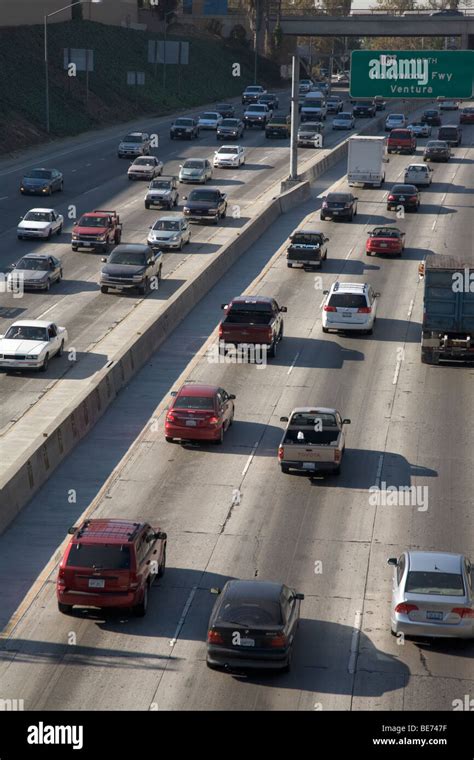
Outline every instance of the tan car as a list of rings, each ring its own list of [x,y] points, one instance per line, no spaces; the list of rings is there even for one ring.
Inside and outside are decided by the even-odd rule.
[[[350,419],[343,419],[341,415],[336,409],[328,408],[301,407],[294,409],[289,417],[281,417],[280,421],[288,423],[281,441],[278,452],[278,459],[283,473],[287,474],[292,470],[303,472],[313,475],[319,472],[331,472],[335,474],[339,474],[345,447],[345,438],[344,425],[350,424]]]

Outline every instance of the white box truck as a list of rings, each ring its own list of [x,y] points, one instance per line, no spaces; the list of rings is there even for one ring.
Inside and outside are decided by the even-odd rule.
[[[386,137],[380,136],[354,136],[349,138],[348,145],[348,165],[347,174],[349,186],[358,185],[372,185],[380,188],[385,179],[385,165],[388,161],[386,154]]]

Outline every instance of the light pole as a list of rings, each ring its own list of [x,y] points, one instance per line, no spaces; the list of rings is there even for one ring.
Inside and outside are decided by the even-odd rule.
[[[45,63],[46,105],[46,130],[49,135],[50,129],[50,120],[49,97],[48,48],[48,39],[47,34],[48,26],[47,26],[49,17],[53,16],[61,12],[69,9],[77,5],[85,3],[83,2],[100,3],[103,1],[101,0],[76,0],[76,1],[44,16],[44,59]],[[87,68],[88,66],[88,60],[87,62]]]
[[[257,72],[258,50],[258,32],[259,10],[259,0],[255,0],[255,39],[254,48],[255,46],[254,55],[254,84],[257,85]]]
[[[163,89],[165,89],[166,83],[166,58],[167,36],[167,20],[168,16],[173,15],[175,11],[169,11],[164,14],[165,29],[164,32],[164,40],[163,63]]]

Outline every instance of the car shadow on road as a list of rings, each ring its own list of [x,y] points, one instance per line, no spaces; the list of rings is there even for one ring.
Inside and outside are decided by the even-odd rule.
[[[369,263],[369,259],[365,260],[353,259],[328,259],[323,262],[322,269],[323,270],[314,270],[315,273],[321,271],[325,274],[344,275],[362,275],[368,271],[380,270],[379,266]]]
[[[190,243],[186,244],[181,251],[177,249],[173,250],[162,249],[164,254],[193,254],[191,255],[200,254],[212,254],[219,250],[222,246],[204,241],[203,242],[193,241],[191,237]]]
[[[243,170],[258,171],[256,170],[272,169],[275,167],[274,166],[267,164],[262,163],[260,164],[254,164],[246,162]]]
[[[212,185],[215,186],[222,186],[233,185],[231,186],[240,185],[244,185],[245,183],[241,180],[237,180],[222,178],[218,178],[218,179],[214,177],[212,180]]]
[[[54,357],[50,359],[48,368],[44,373],[40,370],[24,371],[19,372],[12,369],[1,369],[2,373],[9,375],[17,375],[29,380],[36,380],[39,384],[45,380],[52,379],[58,380],[60,379],[69,380],[68,373],[74,369],[75,372],[73,380],[75,381],[91,377],[108,363],[108,358],[105,354],[89,352],[76,352],[70,360],[67,347],[62,357]],[[81,362],[81,358],[88,361]]]

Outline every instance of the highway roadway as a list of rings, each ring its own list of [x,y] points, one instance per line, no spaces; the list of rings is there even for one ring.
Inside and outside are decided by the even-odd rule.
[[[77,610],[69,618],[56,612],[54,561],[49,564],[44,582],[37,582],[15,617],[16,625],[0,648],[2,698],[24,698],[25,709],[164,710],[452,710],[452,702],[474,692],[474,642],[399,642],[390,635],[389,607],[392,573],[385,560],[408,548],[463,552],[474,559],[472,429],[468,423],[474,411],[471,368],[421,365],[419,345],[423,287],[417,276],[418,264],[428,251],[473,253],[474,127],[464,128],[465,141],[448,164],[435,165],[433,186],[422,193],[421,211],[396,221],[407,234],[403,259],[366,258],[363,248],[369,227],[396,219],[385,207],[386,189],[360,189],[358,214],[353,223],[319,221],[320,196],[328,189],[347,188],[343,161],[315,183],[312,199],[279,219],[195,309],[117,399],[92,432],[65,461],[0,540],[4,623],[72,525],[105,483],[93,515],[148,520],[168,532],[167,573],[153,588],[147,617],[139,620],[122,613]],[[209,591],[231,577],[279,579],[306,594],[290,674],[237,676],[207,670],[205,642],[208,618],[215,598]],[[288,234],[306,218],[325,230],[330,238],[327,261],[321,274],[324,289],[337,279],[370,283],[382,294],[373,336],[323,334],[321,330],[321,289],[313,274],[287,269],[283,254],[258,275],[273,251],[284,251]],[[285,336],[277,356],[264,367],[210,363],[204,351],[220,317],[219,304],[248,288],[255,277],[254,292],[273,296],[286,307]],[[341,476],[315,479],[281,473],[275,454],[283,428],[278,419],[296,405],[334,406],[351,419]],[[235,423],[221,447],[167,445],[163,436],[164,408],[153,409],[180,378],[219,384],[237,396]],[[428,501],[410,506],[374,506],[367,489],[383,482],[390,486],[425,486]],[[387,168],[388,185],[400,178],[411,157],[392,156]],[[128,452],[137,421],[157,417],[158,425],[145,425],[143,435]],[[78,501],[67,500],[72,488]]]
[[[19,160],[16,166],[0,170],[2,189],[0,201],[0,272],[30,251],[50,252],[63,261],[64,281],[53,286],[49,293],[27,292],[20,298],[10,293],[0,292],[0,334],[14,321],[27,318],[48,318],[68,329],[69,345],[76,349],[78,360],[131,312],[142,299],[136,292],[101,294],[98,283],[102,253],[72,252],[70,243],[73,218],[96,208],[117,209],[123,223],[122,242],[146,243],[149,227],[158,217],[171,213],[164,210],[146,210],[143,203],[148,182],[130,182],[126,174],[130,161],[116,157],[119,138],[126,133],[126,129],[107,138],[91,136],[89,143],[76,145],[73,141],[61,150],[38,152],[36,163]],[[267,140],[260,129],[248,129],[242,142],[247,148],[246,165],[237,170],[215,169],[210,184],[228,192],[228,218],[217,227],[193,224],[191,242],[182,251],[165,253],[163,271],[165,279],[160,290],[148,297],[161,301],[166,300],[186,281],[181,274],[182,263],[193,261],[196,271],[202,264],[202,257],[214,253],[221,245],[234,237],[242,226],[259,211],[257,203],[276,182],[275,196],[279,191],[279,182],[288,176],[288,140]],[[4,432],[73,366],[66,356],[53,362],[45,374],[34,372],[17,375],[0,374],[0,434]],[[179,164],[189,157],[212,157],[219,144],[213,131],[202,131],[198,141],[170,141],[169,136],[170,119],[162,119],[158,125],[147,122],[145,128],[159,134],[159,147],[153,151],[164,163],[163,174],[178,174]],[[16,240],[16,224],[28,209],[38,207],[55,207],[65,218],[64,233],[47,243]],[[46,198],[20,195],[18,187],[24,170],[43,165],[60,169],[64,175],[64,191]],[[325,148],[335,145],[346,137],[346,133],[331,131],[332,116],[326,122]],[[316,152],[311,149],[302,149],[301,161],[307,162]],[[288,108],[289,95],[281,94],[281,108]],[[180,185],[180,196],[187,194],[194,186]],[[363,127],[365,120],[358,120],[357,128]],[[243,114],[243,107],[238,103],[237,112]],[[107,357],[101,356],[102,365],[107,362]],[[50,152],[58,157],[49,160]],[[347,90],[341,94],[347,100]]]

